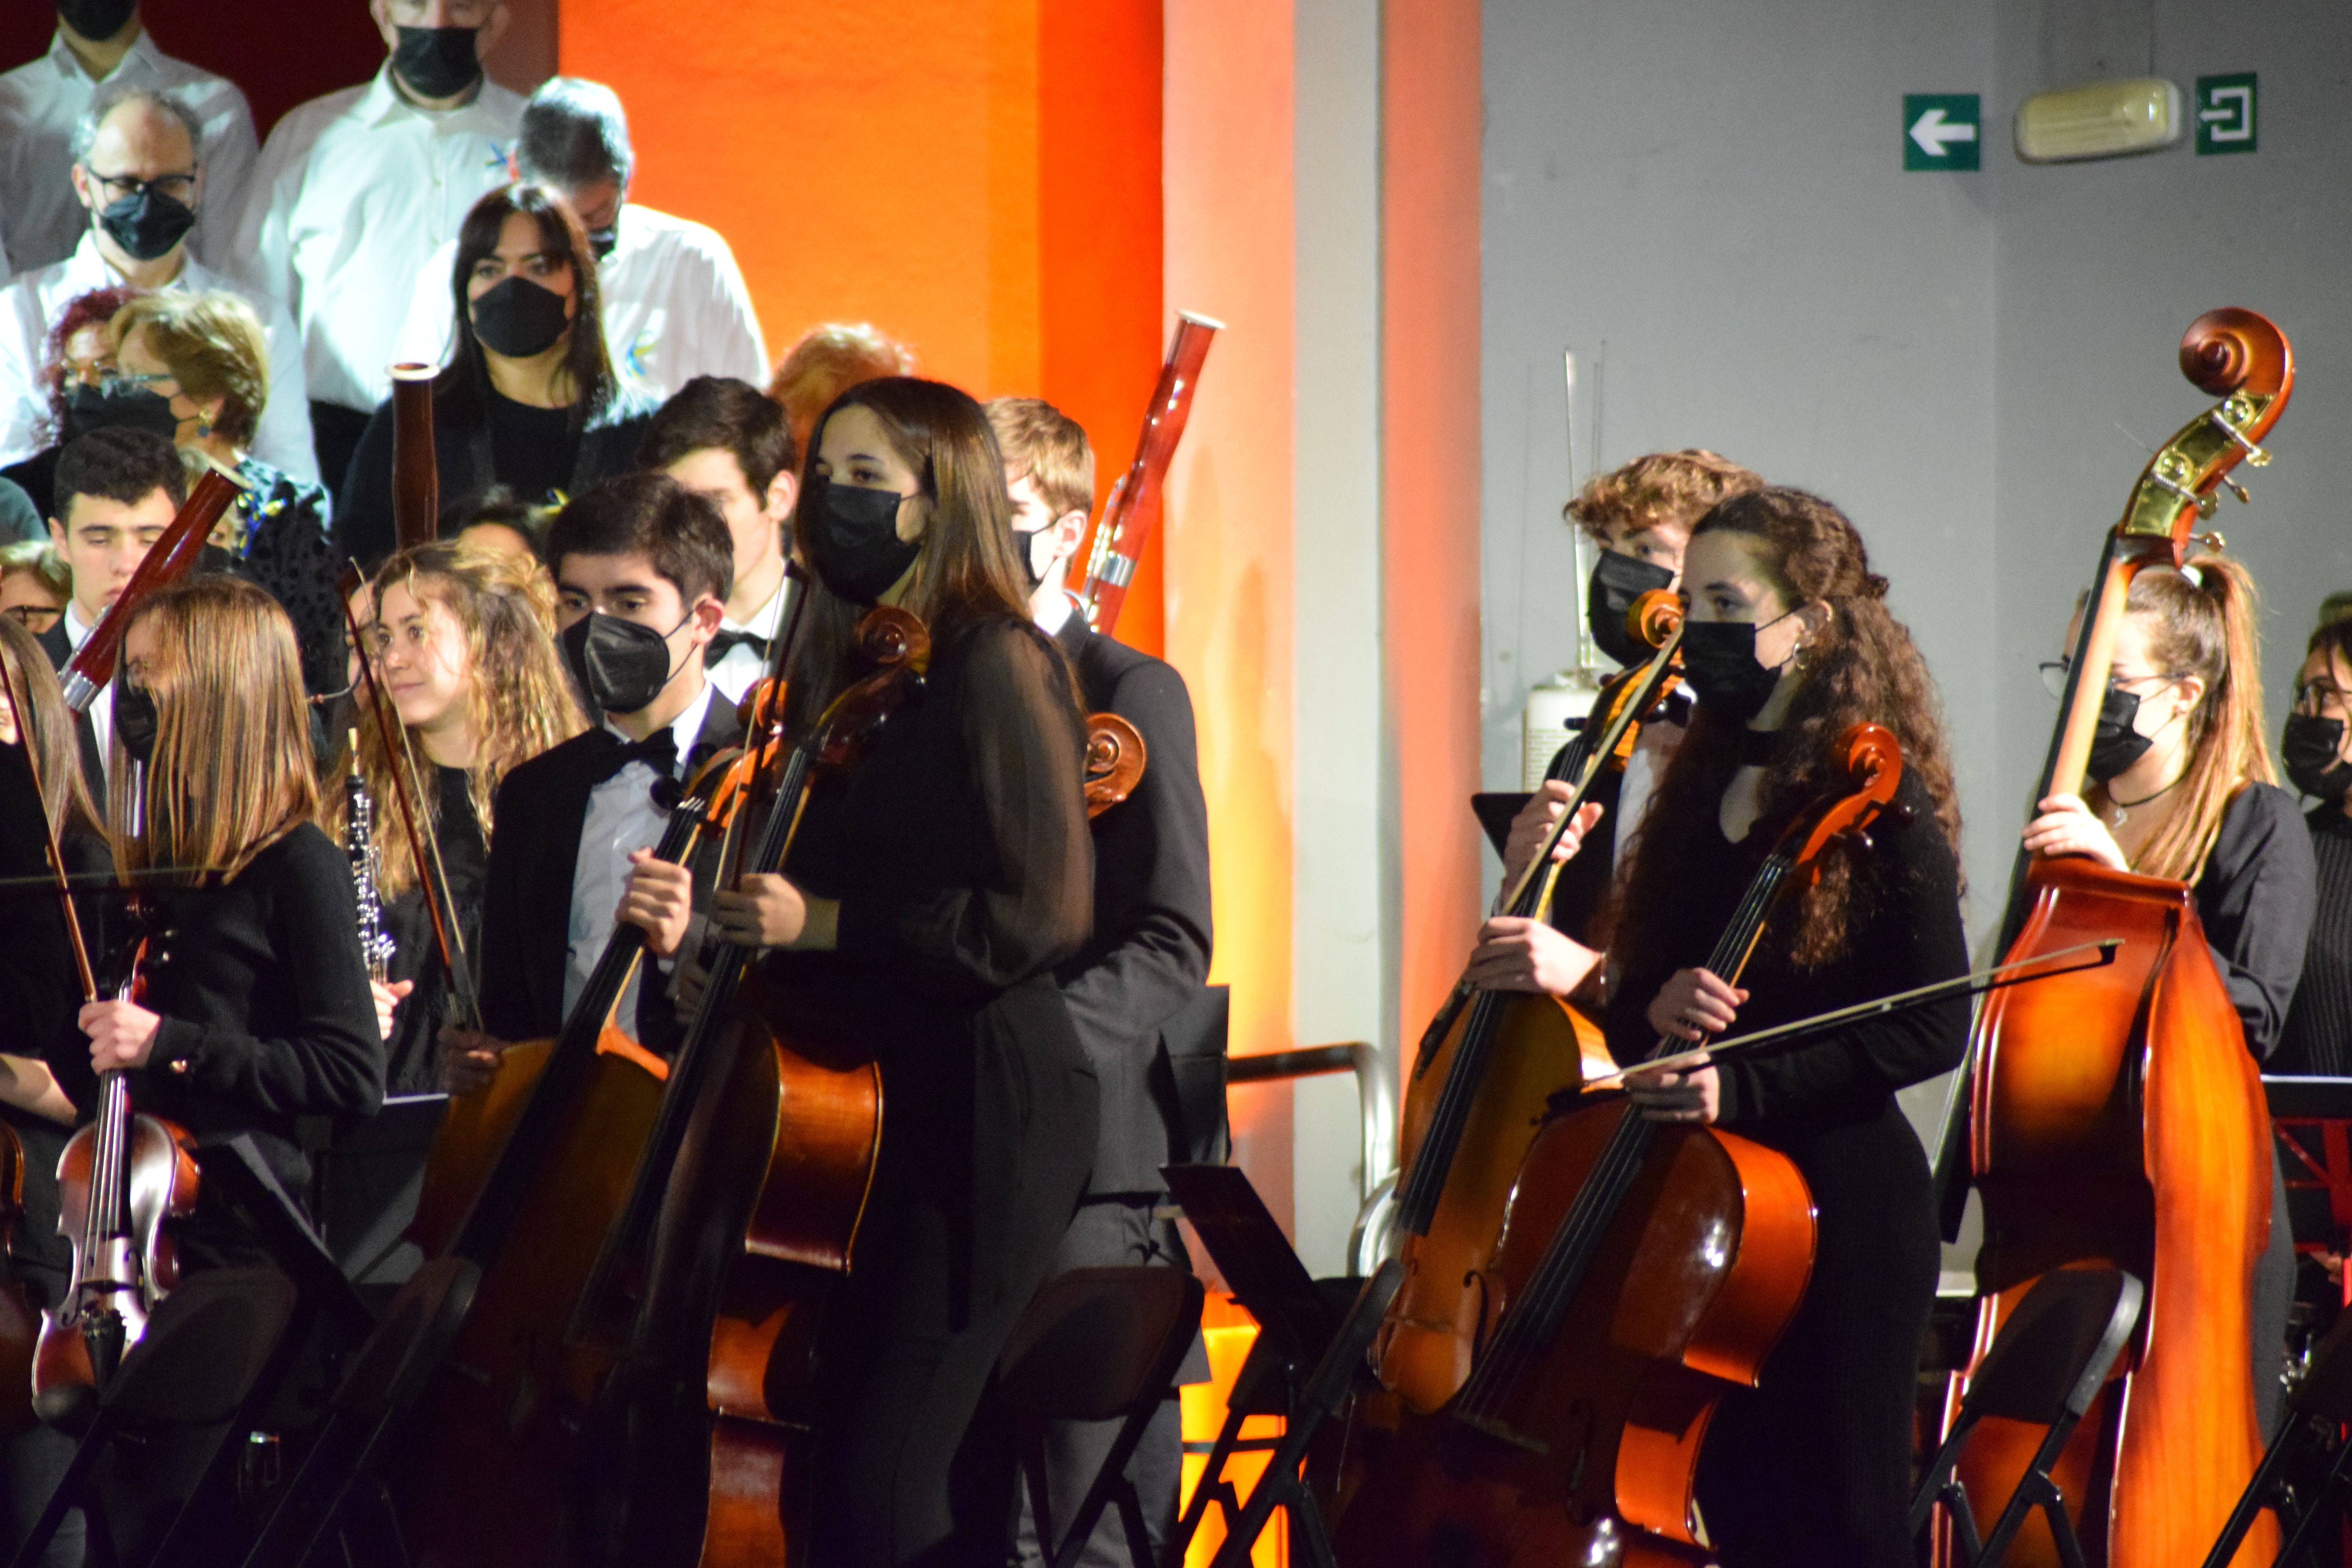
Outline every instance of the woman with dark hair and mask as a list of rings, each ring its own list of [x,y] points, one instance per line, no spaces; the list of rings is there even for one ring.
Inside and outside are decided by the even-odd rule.
[[[562,196],[548,187],[528,184],[503,187],[480,198],[461,226],[452,274],[457,324],[448,362],[433,383],[436,450],[441,507],[459,508],[497,484],[530,504],[581,492],[596,480],[635,470],[637,447],[656,404],[651,394],[615,370],[605,344],[595,258],[581,220]],[[392,405],[388,402],[374,412],[354,454],[336,522],[339,552],[371,566],[392,552]]]
[[[922,699],[891,717],[863,757],[817,785],[784,872],[714,897],[710,924],[720,936],[777,949],[761,965],[787,1023],[802,1012],[879,1058],[886,1110],[879,1165],[842,1299],[830,1310],[811,1560],[841,1565],[1008,1559],[1013,1449],[982,1405],[992,1369],[1016,1317],[1047,1271],[1082,1193],[1095,1145],[1096,1085],[1053,978],[1091,932],[1093,864],[1081,785],[1085,728],[1067,666],[1030,620],[1000,453],[982,409],[961,391],[933,382],[891,376],[845,392],[816,423],[803,493],[799,542],[815,575],[789,689],[794,725],[804,725],[853,679],[852,632],[870,605],[894,604],[924,620],[933,643]]]
[[[2275,1073],[2352,1078],[2352,619],[2326,619],[2312,635],[2282,741],[2281,762],[2297,792],[2316,801],[2305,818],[2315,858],[2317,900],[2302,973],[2278,1047],[2268,1066]]]
[[[1958,816],[1937,694],[1907,630],[1891,616],[1853,526],[1830,503],[1795,489],[1766,489],[1723,500],[1696,523],[1684,560],[1685,668],[1696,698],[1688,734],[1671,758],[1600,927],[1617,971],[1608,1013],[1608,1038],[1619,1060],[1641,1060],[1662,1037],[1687,1041],[1768,1026],[1964,973],[1967,959],[1958,910]],[[1807,1180],[1817,1211],[1816,1259],[1803,1302],[1752,1389],[1726,1396],[1707,1433],[1697,1483],[1707,1528],[1725,1568],[1781,1563],[1907,1568],[1912,1414],[1917,1352],[1937,1279],[1939,1247],[1927,1160],[1894,1092],[1956,1066],[1963,1053],[1969,1005],[1958,999],[1842,1029],[1776,1055],[1682,1073],[1642,1071],[1627,1077],[1634,1102],[1655,1121],[1716,1123],[1789,1154]],[[1842,788],[1835,745],[1847,728],[1868,721],[1895,732],[1905,769],[1894,805],[1869,836],[1827,850],[1819,881],[1776,910],[1738,987],[1702,967],[1782,830],[1814,801]]]
[[[171,438],[160,414],[110,396],[115,370],[113,342],[108,325],[122,307],[145,292],[123,284],[89,291],[69,300],[52,322],[39,374],[47,408],[37,435],[46,444],[30,457],[0,468],[0,475],[21,486],[42,519],[54,515],[54,479],[58,453],[74,438],[106,424],[140,424]]]
[[[2143,570],[2130,584],[2087,772],[2094,784],[2083,797],[2062,794],[2042,801],[2023,837],[2026,848],[2039,855],[2083,855],[2112,868],[2189,882],[2208,942],[2242,1026],[2246,1047],[2263,1062],[2279,1047],[2301,977],[2317,902],[2315,853],[2294,796],[2277,785],[2263,731],[2257,586],[2245,567],[2215,555],[2199,555],[2181,568]],[[2265,1436],[2275,1430],[2281,1398],[2280,1373],[2296,1268],[2283,1178],[2274,1167],[2269,1251],[2256,1267],[2252,1351],[2257,1417]],[[2064,655],[2041,667],[2052,689],[2063,691],[2068,660]]]

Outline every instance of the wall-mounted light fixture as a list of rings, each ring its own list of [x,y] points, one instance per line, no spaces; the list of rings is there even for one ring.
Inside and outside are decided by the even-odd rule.
[[[2181,99],[2178,88],[2168,80],[2152,78],[2103,82],[2034,95],[2021,105],[2014,122],[2017,156],[2026,163],[2042,163],[2112,157],[2156,150],[2174,143],[2181,137]]]

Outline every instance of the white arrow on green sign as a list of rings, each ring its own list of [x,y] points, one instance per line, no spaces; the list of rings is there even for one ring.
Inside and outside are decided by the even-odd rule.
[[[1905,94],[1903,100],[1905,136],[1903,167],[1907,171],[1976,171],[1981,166],[1980,95],[1971,94]]]

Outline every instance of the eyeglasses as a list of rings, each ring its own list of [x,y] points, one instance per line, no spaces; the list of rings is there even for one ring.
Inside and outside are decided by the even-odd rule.
[[[195,173],[165,174],[143,181],[129,174],[111,176],[100,174],[85,166],[85,172],[110,202],[130,200],[150,192],[169,197],[187,205],[194,196],[196,181]]]
[[[2300,685],[2297,689],[2294,707],[2295,712],[2308,716],[2334,715],[2340,717],[2352,710],[2352,700],[2343,689],[2328,681],[2321,680]]]
[[[109,396],[143,390],[152,390],[163,383],[173,383],[176,385],[175,378],[168,373],[128,373],[109,369],[100,372],[99,384]]]
[[[2063,699],[2071,665],[2071,656],[2042,662],[2038,667],[2044,686],[2053,698]],[[2182,679],[2179,672],[2125,678],[2109,674],[2108,690],[2126,690],[2150,680],[2169,684]]]
[[[14,619],[21,626],[37,634],[47,630],[62,614],[60,609],[42,605],[26,604],[7,606],[0,612]]]

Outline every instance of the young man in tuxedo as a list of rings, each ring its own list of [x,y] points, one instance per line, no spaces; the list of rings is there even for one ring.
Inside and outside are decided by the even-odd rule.
[[[619,1027],[657,1053],[674,1048],[682,1027],[667,993],[667,969],[686,940],[696,889],[692,870],[651,858],[681,785],[706,759],[741,738],[736,710],[705,678],[705,652],[723,616],[733,552],[726,523],[714,504],[663,474],[637,473],[599,482],[568,504],[551,525],[545,555],[558,584],[562,651],[598,723],[515,769],[499,788],[485,889],[479,970],[483,1032],[444,1030],[453,1087],[462,1091],[487,1082],[506,1043],[556,1035],[620,921],[646,931],[648,954],[614,1013]]]
[[[1162,1032],[1199,994],[1208,975],[1212,934],[1206,806],[1199,778],[1193,714],[1183,679],[1168,664],[1091,630],[1066,583],[1086,526],[1094,489],[1094,458],[1083,428],[1039,399],[999,399],[987,406],[1006,465],[1017,545],[1032,584],[1033,617],[1067,653],[1089,711],[1111,710],[1131,722],[1145,740],[1147,768],[1131,796],[1095,818],[1095,931],[1087,946],[1058,974],[1066,1007],[1098,1076],[1100,1126],[1091,1182],[1055,1258],[1055,1269],[1150,1264],[1190,1268],[1172,1220],[1160,1216],[1165,1200],[1160,1166],[1183,1155],[1184,1135]],[[1181,1449],[1178,1409],[1171,1401],[1154,1423],[1129,1468],[1144,1503],[1156,1553],[1173,1524]],[[1048,1484],[1054,1518],[1067,1520],[1108,1453],[1119,1424],[1059,1423],[1048,1440]],[[1129,1563],[1127,1539],[1113,1512],[1106,1510],[1080,1561],[1105,1568]],[[1024,1491],[1019,1550],[1024,1563],[1040,1563],[1052,1550],[1037,1542]],[[1187,1369],[1186,1381],[1205,1377],[1205,1365]]]
[[[55,668],[61,670],[125,587],[147,553],[173,520],[187,495],[184,471],[172,442],[148,430],[105,426],[69,443],[58,457],[50,542],[69,570],[73,588],[64,613],[37,638]],[[94,801],[104,810],[107,783],[104,768],[111,726],[111,685],[76,720],[83,772]]]

